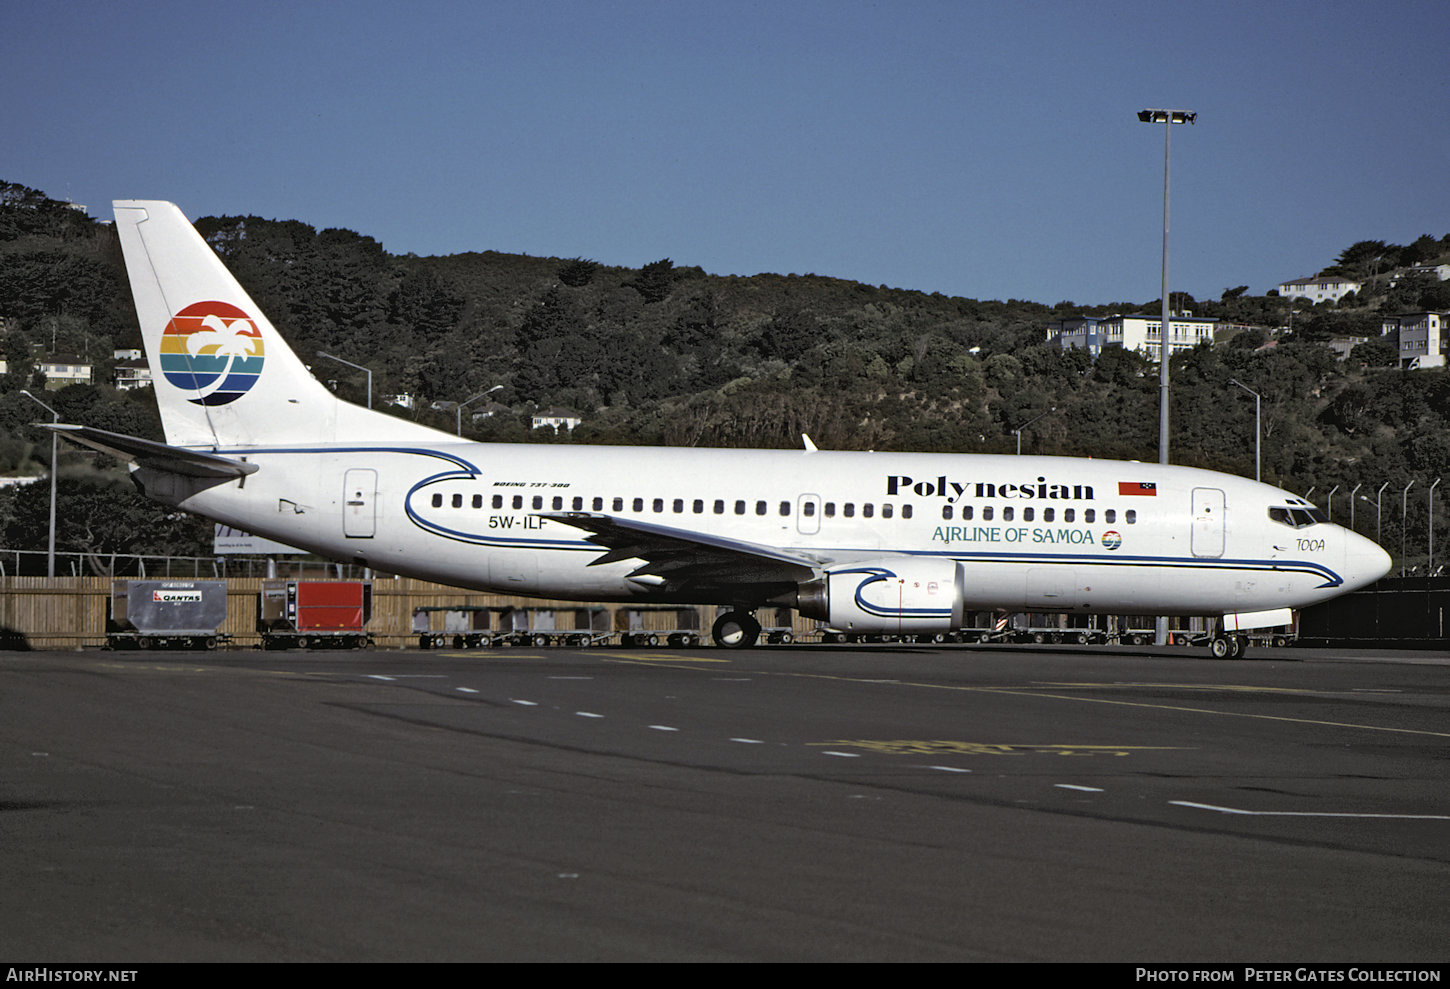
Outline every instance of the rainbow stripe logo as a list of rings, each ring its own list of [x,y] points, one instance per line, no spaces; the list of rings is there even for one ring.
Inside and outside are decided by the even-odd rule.
[[[264,363],[264,349],[260,331],[246,312],[231,304],[217,301],[206,301],[189,305],[175,314],[164,330],[160,345],[161,370],[168,383],[183,391],[195,394],[187,399],[196,405],[214,406],[227,404],[243,396],[257,381]]]

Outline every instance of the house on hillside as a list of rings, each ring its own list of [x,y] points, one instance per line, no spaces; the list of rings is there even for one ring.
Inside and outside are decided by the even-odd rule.
[[[551,408],[546,411],[536,412],[531,418],[531,428],[536,429],[546,427],[571,431],[582,421],[582,417],[571,411],[560,408]]]
[[[1440,281],[1450,280],[1450,263],[1440,263],[1438,264],[1419,264],[1407,267],[1393,277],[1390,282],[1391,288],[1396,287],[1400,278],[1404,277],[1431,276]]]
[[[71,384],[93,384],[93,365],[88,359],[74,355],[50,355],[36,359],[36,367],[46,376],[46,390],[55,390]]]
[[[113,384],[119,390],[131,390],[152,387],[151,371],[148,362],[141,358],[117,358],[113,365]]]
[[[1446,341],[1445,331],[1450,314],[1445,312],[1420,312],[1383,317],[1383,333],[1387,336],[1393,334],[1398,343],[1399,363],[1402,369],[1422,369],[1446,366]]]
[[[1155,363],[1159,360],[1160,347],[1161,315],[1128,315],[1116,314],[1108,317],[1077,317],[1054,321],[1048,325],[1046,343],[1059,349],[1084,348],[1095,359],[1103,348],[1116,346],[1140,352],[1149,360]],[[1189,350],[1201,343],[1213,344],[1219,320],[1215,318],[1195,317],[1187,313],[1170,315],[1169,345],[1173,353]]]
[[[1290,299],[1304,297],[1315,303],[1326,301],[1337,302],[1351,292],[1359,294],[1363,283],[1336,276],[1330,277],[1317,277],[1296,279],[1278,284],[1277,289],[1281,296]]]

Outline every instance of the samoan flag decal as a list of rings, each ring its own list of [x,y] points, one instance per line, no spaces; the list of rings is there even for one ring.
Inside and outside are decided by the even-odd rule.
[[[1118,496],[1156,496],[1156,484],[1151,482],[1118,482]]]

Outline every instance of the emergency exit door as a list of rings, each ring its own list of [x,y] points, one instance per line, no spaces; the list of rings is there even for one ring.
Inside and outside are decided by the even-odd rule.
[[[1192,492],[1192,526],[1191,547],[1194,557],[1217,558],[1223,556],[1225,545],[1225,496],[1222,490],[1214,488],[1194,488]]]
[[[377,473],[375,469],[350,469],[345,472],[343,525],[345,538],[371,538],[375,535],[376,517]]]

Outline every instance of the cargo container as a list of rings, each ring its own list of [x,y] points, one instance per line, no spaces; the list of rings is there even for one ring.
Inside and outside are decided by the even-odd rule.
[[[586,647],[608,643],[610,636],[608,628],[608,609],[601,607],[554,608],[544,607],[447,605],[417,608],[414,612],[414,628],[421,649],[441,648],[447,645],[460,649],[528,645],[540,648],[555,646]],[[443,613],[443,630],[435,630],[430,616],[437,611]]]
[[[231,639],[219,631],[227,618],[227,585],[225,580],[113,580],[110,601],[110,615],[107,625],[107,649],[199,648],[214,649]]]
[[[284,579],[264,579],[259,601],[258,629],[266,649],[305,648],[363,648],[373,644],[366,626],[372,617],[372,585],[370,581],[339,581]]]

